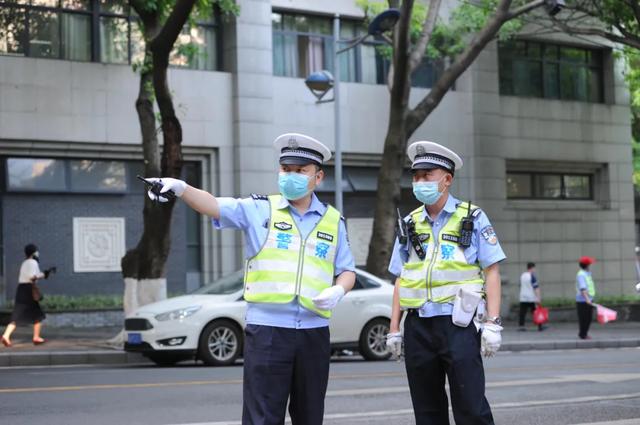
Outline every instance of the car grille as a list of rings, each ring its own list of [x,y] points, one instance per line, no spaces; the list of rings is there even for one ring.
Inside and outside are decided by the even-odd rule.
[[[142,318],[129,318],[125,320],[125,330],[130,331],[135,331],[148,330],[153,328],[152,324],[146,319]]]

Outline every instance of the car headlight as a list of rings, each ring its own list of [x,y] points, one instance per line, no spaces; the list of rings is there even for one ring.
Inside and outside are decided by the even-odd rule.
[[[194,314],[201,309],[202,306],[196,305],[197,306],[192,306],[163,313],[156,315],[155,319],[159,321],[176,320],[176,319],[180,320],[188,317]]]

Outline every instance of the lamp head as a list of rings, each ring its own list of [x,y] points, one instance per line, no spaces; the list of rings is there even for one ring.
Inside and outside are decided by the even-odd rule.
[[[317,71],[312,73],[306,78],[305,83],[306,85],[318,100],[320,100],[333,88],[334,84],[334,79],[332,75],[329,71],[323,70],[321,71]]]
[[[397,22],[400,16],[400,10],[393,8],[384,11],[377,15],[370,23],[368,27],[368,35],[379,35],[387,31],[392,29]]]

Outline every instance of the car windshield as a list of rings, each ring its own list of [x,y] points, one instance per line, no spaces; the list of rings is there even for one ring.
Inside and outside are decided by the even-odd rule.
[[[226,295],[234,293],[242,289],[243,285],[243,270],[238,270],[219,279],[211,283],[205,285],[192,292],[192,294]]]

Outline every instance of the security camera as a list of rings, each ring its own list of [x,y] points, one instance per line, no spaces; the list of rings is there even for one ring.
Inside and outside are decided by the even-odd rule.
[[[566,5],[564,0],[545,0],[545,7],[547,11],[547,12],[550,16],[554,16],[558,14]]]

